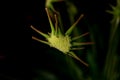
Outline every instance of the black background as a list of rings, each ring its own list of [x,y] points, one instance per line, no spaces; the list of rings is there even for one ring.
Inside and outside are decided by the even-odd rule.
[[[51,59],[51,65],[53,60],[50,58],[50,55],[47,56],[47,50],[49,49],[49,46],[47,46],[41,43],[31,40],[31,36],[34,32],[35,35],[36,33],[31,30],[29,26],[31,25],[38,26],[42,27],[38,29],[40,29],[44,32],[48,32],[50,30],[48,25],[49,25],[46,13],[44,8],[45,4],[44,6],[45,1],[43,0],[35,0],[33,1],[27,1],[29,2],[21,1],[7,1],[0,3],[2,4],[0,12],[0,23],[1,21],[0,30],[0,80],[29,80],[35,77],[36,75],[34,71],[37,68],[45,67],[47,68],[51,68],[51,66],[49,62],[47,62]],[[112,16],[105,12],[107,9],[111,9],[109,6],[109,4],[111,4],[115,5],[115,0],[74,0],[74,4],[76,5],[79,10],[79,13],[83,13],[88,16],[84,17],[88,20],[89,25],[97,24],[98,25],[98,29],[100,29],[100,34],[104,34],[104,36],[102,37],[106,38],[106,43],[107,41],[109,22]],[[66,9],[64,8],[65,4],[63,3],[61,3],[57,5],[55,6],[57,7],[61,10],[63,10],[63,12],[61,12],[66,20],[67,20],[66,12],[65,11]],[[69,20],[68,22],[64,22],[67,29],[67,25],[69,28]],[[86,28],[82,27],[82,29],[86,31],[87,26]],[[105,53],[103,48],[103,51],[100,51],[104,53]],[[43,56],[46,56],[46,58],[45,60]],[[64,4],[61,6],[60,4],[62,4]],[[41,37],[41,39],[45,39],[43,38]],[[98,56],[101,57],[102,55]],[[32,46],[31,44],[32,41]]]

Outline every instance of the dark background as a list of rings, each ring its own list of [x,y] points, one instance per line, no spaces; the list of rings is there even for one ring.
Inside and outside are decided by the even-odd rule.
[[[56,72],[57,68],[55,70],[55,64],[56,66],[57,62],[54,63],[54,58],[52,55],[48,54],[49,48],[50,50],[49,46],[43,44],[30,39],[32,34],[33,35],[39,36],[39,38],[44,39],[44,38],[38,35],[33,31],[29,27],[31,24],[37,27],[42,31],[46,33],[50,31],[50,29],[46,13],[44,7],[45,9],[45,1],[43,0],[35,0],[33,1],[27,1],[29,2],[21,1],[10,1],[2,2],[0,18],[1,22],[0,29],[0,80],[23,80],[34,79],[37,75],[36,70],[41,69],[45,69],[50,70],[57,74],[60,77],[64,77],[62,74],[57,71]],[[111,17],[111,15],[105,12],[106,10],[111,9],[109,6],[110,4],[115,5],[115,0],[74,0],[74,3],[77,7],[79,11],[79,14],[83,13],[87,16],[85,18],[86,22],[82,22],[87,24],[82,24],[86,27],[81,27],[82,31],[84,32],[88,31],[88,25],[90,26],[89,28],[94,28],[93,25],[97,25],[97,28],[98,32],[95,32],[104,36],[101,37],[104,38],[104,42],[107,42],[109,29],[109,24]],[[66,30],[69,26],[69,20],[67,23],[66,20],[68,20],[67,14],[65,6],[66,6],[65,3],[59,3],[58,5],[54,5],[61,11],[63,11],[61,13],[64,19],[63,22],[64,23],[66,27],[65,28]],[[104,49],[106,49],[106,48],[107,43],[104,48],[98,47],[99,48],[96,48],[101,50],[99,57],[103,57],[104,52],[105,53]],[[102,64],[102,61],[99,63]],[[63,80],[63,78],[60,79]],[[68,79],[70,78],[65,78]]]

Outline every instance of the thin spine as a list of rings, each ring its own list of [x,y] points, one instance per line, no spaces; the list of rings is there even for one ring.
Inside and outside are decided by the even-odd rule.
[[[35,31],[43,36],[44,37],[46,38],[50,37],[46,34],[37,29],[31,25],[31,28]]]
[[[55,32],[54,26],[50,17],[49,12],[47,8],[45,8],[48,18],[50,25],[51,29],[51,33],[54,34]]]
[[[77,55],[72,52],[68,52],[70,53],[68,55],[76,59],[86,66],[88,67],[89,65],[81,59],[78,57],[77,56]]]
[[[78,43],[80,42],[75,42],[74,41],[73,46],[77,46],[88,45],[95,44],[92,42],[84,42]]]
[[[67,30],[65,34],[68,35],[70,35],[72,31],[74,28],[83,17],[85,15],[82,14],[74,24]]]
[[[72,41],[76,40],[80,38],[89,34],[89,32],[87,32],[79,36],[72,38]]]
[[[49,43],[45,41],[39,39],[33,36],[32,35],[32,39],[33,39],[39,42],[49,45]]]

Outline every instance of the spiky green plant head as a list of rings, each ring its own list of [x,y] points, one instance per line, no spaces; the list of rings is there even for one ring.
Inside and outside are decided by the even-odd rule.
[[[70,34],[71,34],[74,28],[81,19],[83,16],[83,14],[79,17],[77,21],[64,33],[62,33],[62,32],[58,26],[57,23],[58,23],[56,14],[54,17],[55,17],[55,28],[54,25],[51,19],[47,8],[45,9],[47,13],[47,14],[51,29],[51,33],[47,34],[44,33],[39,30],[38,30],[32,26],[30,27],[41,35],[46,38],[47,41],[42,40],[37,38],[33,36],[32,35],[32,39],[33,39],[46,44],[57,49],[58,50],[64,53],[64,54],[68,54],[68,55],[73,57],[74,58],[78,60],[87,66],[89,66],[85,63],[78,57],[76,56],[78,55],[74,54],[72,50],[79,50],[84,48],[80,46],[82,46],[83,45],[94,44],[91,42],[76,42],[76,39],[80,38],[88,34],[88,33],[83,34],[79,36],[71,38]],[[78,47],[79,45],[80,47],[81,48],[76,48],[76,46]]]

